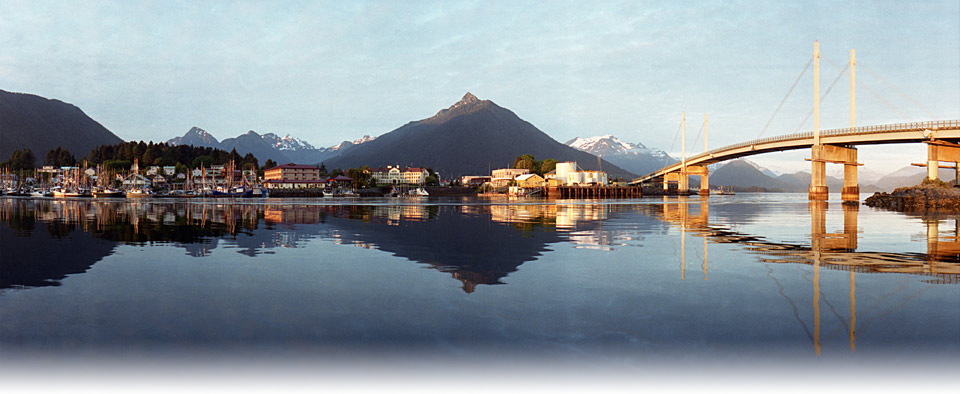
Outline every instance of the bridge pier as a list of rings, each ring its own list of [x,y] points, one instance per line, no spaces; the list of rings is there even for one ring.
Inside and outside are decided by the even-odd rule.
[[[927,142],[928,148],[927,173],[927,179],[932,180],[938,179],[939,175],[940,162],[952,162],[955,166],[947,168],[954,168],[957,174],[960,175],[960,169],[957,168],[960,161],[960,145],[938,141]]]
[[[859,163],[857,163],[857,148],[832,145],[815,145],[811,147],[812,157],[811,185],[809,191],[809,200],[819,201],[828,199],[828,188],[826,184],[826,163],[844,164],[844,185],[841,191],[842,201],[859,201],[859,189],[857,176]]]
[[[700,176],[700,183],[699,194],[704,195],[709,195],[709,173],[708,169],[706,165],[698,165],[694,166],[688,166],[685,174],[681,175],[681,178],[686,178],[690,176]],[[689,187],[689,181],[688,184]]]
[[[669,185],[672,181],[679,184],[681,177],[679,173],[674,172],[665,174],[663,180],[663,189],[665,193],[669,191]],[[679,186],[678,189],[679,191]]]

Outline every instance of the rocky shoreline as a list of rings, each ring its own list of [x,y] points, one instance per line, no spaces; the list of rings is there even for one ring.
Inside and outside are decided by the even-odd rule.
[[[892,193],[878,192],[866,199],[863,205],[897,211],[908,212],[939,211],[960,213],[960,188],[956,188],[945,185],[941,185],[930,183],[925,183],[915,186],[897,188]]]

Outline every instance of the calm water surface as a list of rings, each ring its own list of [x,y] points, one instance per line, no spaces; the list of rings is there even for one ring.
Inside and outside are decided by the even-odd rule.
[[[632,361],[665,357],[704,358],[766,357],[801,360],[933,356],[960,361],[960,244],[956,216],[920,216],[830,204],[809,204],[803,195],[746,195],[630,200],[495,200],[473,199],[296,200],[68,200],[0,198],[0,349],[1,353],[146,352],[242,351],[257,354],[326,354],[396,352],[467,356],[479,353]]]

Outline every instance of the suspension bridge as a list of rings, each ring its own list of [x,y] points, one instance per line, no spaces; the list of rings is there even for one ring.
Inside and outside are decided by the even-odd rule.
[[[953,169],[960,176],[960,120],[939,120],[855,127],[855,112],[856,61],[855,52],[851,50],[849,64],[841,71],[841,75],[849,69],[850,79],[850,127],[837,129],[820,130],[820,57],[819,42],[815,42],[812,62],[814,70],[814,84],[813,131],[756,139],[707,151],[707,137],[704,131],[704,152],[688,157],[685,151],[685,112],[681,119],[681,160],[651,173],[630,181],[633,185],[661,181],[665,190],[675,183],[679,192],[689,190],[689,176],[700,176],[699,194],[709,194],[709,174],[708,165],[733,159],[766,153],[802,149],[811,149],[811,176],[809,200],[828,200],[828,190],[826,183],[826,163],[844,165],[844,183],[840,194],[843,201],[859,201],[858,168],[862,164],[857,162],[857,145],[927,143],[928,156],[926,161],[917,165],[927,167],[927,178],[937,179],[941,168]],[[799,81],[799,76],[788,92],[788,96]],[[784,97],[774,114],[779,111],[787,97]],[[703,127],[705,132],[707,118],[705,114]]]

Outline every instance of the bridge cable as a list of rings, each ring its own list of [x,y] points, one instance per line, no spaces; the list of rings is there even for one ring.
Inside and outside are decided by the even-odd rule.
[[[791,94],[800,81],[802,77],[809,68],[813,61],[812,57],[807,63],[790,88],[786,94],[780,102],[773,114],[767,122],[757,139],[761,138],[777,114],[781,109],[783,105],[787,99]]]
[[[842,68],[840,72],[823,94],[820,99],[822,103],[834,87],[840,79],[847,71],[849,68],[849,63]],[[813,114],[813,109],[811,109],[794,132],[795,133],[799,132],[800,130]]]
[[[915,105],[924,112],[932,119],[936,119],[936,116],[927,108],[905,92],[889,82],[878,74],[872,71],[870,68],[858,63],[860,67],[875,77],[890,88]]]
[[[885,99],[878,93],[872,89],[866,84],[860,84],[860,87],[864,88],[869,93],[870,93],[882,103],[895,112],[903,118],[911,122],[914,121],[915,118],[908,115],[903,112],[899,107],[895,106]]]
[[[704,124],[701,124],[701,126],[691,148],[691,153],[696,147],[696,145],[699,140],[699,138],[702,133],[704,128]]]
[[[677,139],[679,138],[681,126],[682,126],[682,121],[678,126],[677,130],[675,133],[675,138],[672,143],[670,148],[671,149],[667,151],[667,153],[663,167],[665,168],[669,162],[670,158],[670,152],[674,149]]]

